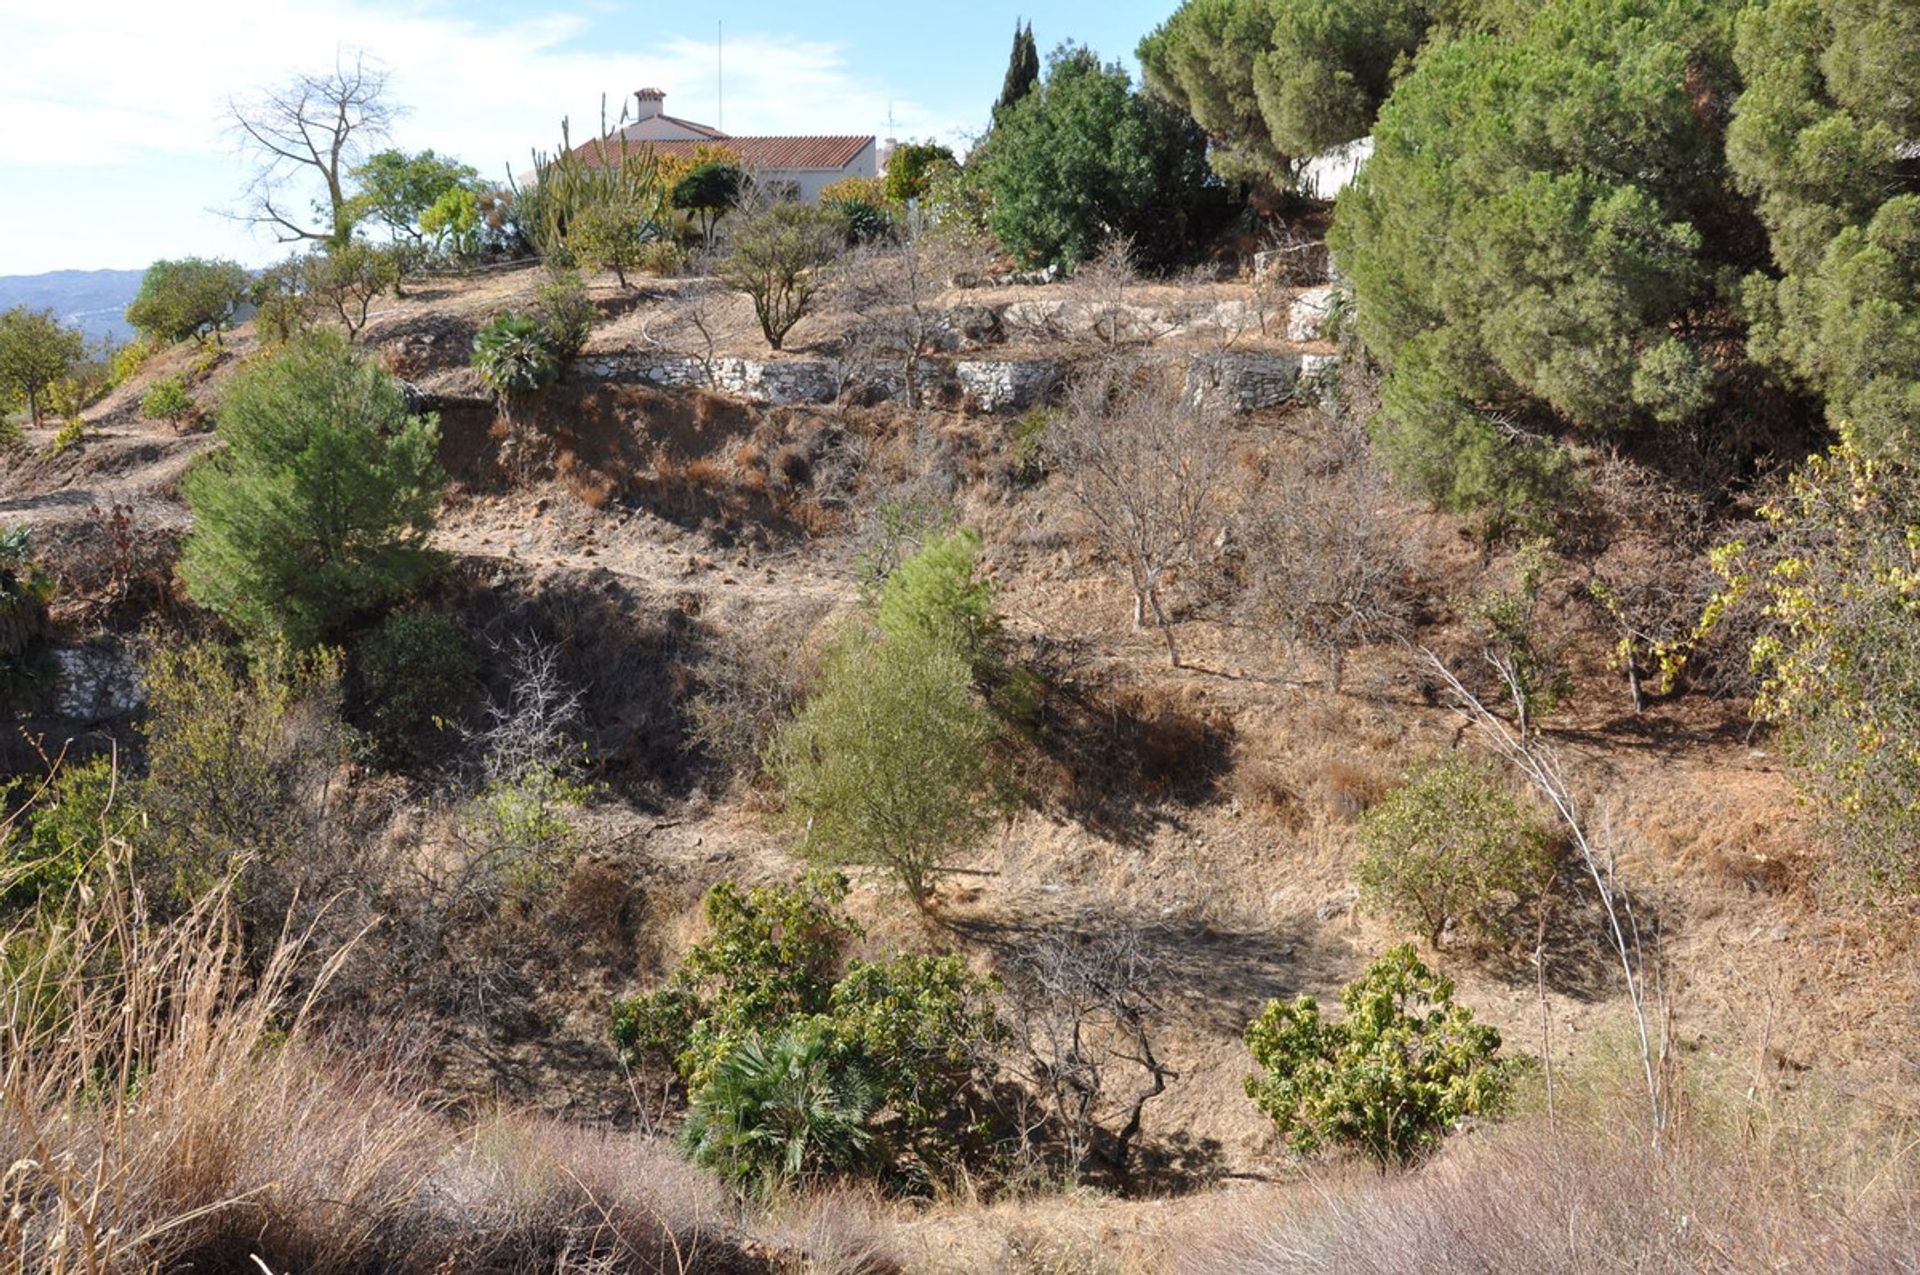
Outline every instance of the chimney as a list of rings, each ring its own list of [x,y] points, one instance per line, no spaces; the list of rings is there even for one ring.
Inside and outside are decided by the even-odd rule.
[[[637,104],[636,120],[644,121],[662,115],[665,92],[657,88],[643,88],[635,93]]]

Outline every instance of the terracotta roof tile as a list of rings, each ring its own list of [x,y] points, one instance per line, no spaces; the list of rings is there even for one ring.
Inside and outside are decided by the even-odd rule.
[[[717,134],[710,138],[643,141],[631,141],[626,144],[630,150],[652,149],[658,155],[692,156],[697,147],[718,144],[735,151],[749,166],[770,169],[813,169],[838,170],[846,167],[874,142],[873,136],[747,137]],[[589,163],[598,162],[597,148],[590,142],[575,151]],[[609,156],[620,154],[618,144],[609,143]]]

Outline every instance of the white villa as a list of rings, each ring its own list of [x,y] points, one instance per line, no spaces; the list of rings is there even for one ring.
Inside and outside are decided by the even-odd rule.
[[[846,177],[873,177],[879,174],[878,149],[875,136],[732,136],[710,126],[665,114],[663,90],[646,87],[636,92],[637,113],[633,121],[610,133],[605,141],[611,146],[645,147],[660,155],[691,155],[701,144],[720,144],[737,153],[759,180],[786,183],[799,200],[816,203],[820,189]],[[590,159],[597,158],[598,148],[589,143],[575,151]]]

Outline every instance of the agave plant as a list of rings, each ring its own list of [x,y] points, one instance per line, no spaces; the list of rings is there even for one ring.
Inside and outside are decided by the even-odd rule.
[[[816,1024],[801,1023],[767,1042],[751,1036],[724,1060],[694,1098],[682,1138],[693,1160],[764,1196],[796,1183],[853,1173],[871,1160],[875,1144],[868,1122],[878,1100],[874,1086],[846,1051],[837,1048],[829,1033]]]
[[[503,399],[536,392],[546,387],[559,375],[560,367],[551,335],[537,318],[508,311],[499,316],[479,332],[475,338],[473,366],[487,386]]]

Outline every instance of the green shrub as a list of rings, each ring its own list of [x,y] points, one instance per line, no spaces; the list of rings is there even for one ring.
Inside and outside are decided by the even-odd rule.
[[[1024,413],[1014,421],[1011,433],[1010,464],[1012,480],[1022,485],[1030,486],[1044,479],[1048,471],[1047,432],[1057,413],[1053,409],[1037,408]]]
[[[191,418],[196,413],[196,404],[183,375],[178,373],[156,379],[141,397],[141,414],[151,419],[164,421],[176,425]]]
[[[353,650],[353,665],[368,731],[377,759],[392,767],[421,761],[434,734],[449,729],[458,713],[476,689],[478,666],[464,633],[450,619],[432,612],[397,612],[390,615]]]
[[[196,518],[178,569],[190,595],[251,637],[279,634],[299,648],[324,640],[359,615],[393,604],[429,578],[438,561],[426,545],[445,478],[434,459],[438,433],[435,418],[409,416],[401,389],[377,363],[359,357],[338,337],[315,334],[237,375],[221,401],[217,430],[228,445],[189,472],[182,487]]]
[[[949,646],[974,666],[986,655],[999,630],[999,617],[994,608],[992,583],[977,574],[982,539],[976,530],[964,529],[932,537],[888,575],[879,595],[875,622],[888,639],[930,638]]]
[[[160,348],[158,344],[145,338],[136,337],[114,350],[108,359],[108,387],[113,388],[123,384],[141,369],[144,365]]]
[[[670,201],[673,208],[694,213],[698,218],[703,241],[711,242],[715,226],[724,215],[738,204],[744,184],[744,175],[737,165],[710,161],[695,167],[676,183],[671,192]]]
[[[144,274],[140,291],[125,313],[126,320],[150,340],[168,344],[196,336],[216,335],[231,325],[238,306],[246,300],[253,284],[246,269],[234,261],[191,258],[156,261]]]
[[[561,362],[555,351],[553,334],[538,318],[510,311],[498,316],[479,331],[474,340],[473,366],[489,389],[505,399],[535,393],[553,383],[561,373]]]
[[[1001,114],[978,163],[992,205],[987,220],[999,244],[1029,266],[1056,263],[1069,268],[1093,257],[1110,237],[1130,237],[1143,263],[1157,266],[1175,261],[1190,250],[1210,201],[1223,200],[1225,192],[1209,184],[1205,139],[1193,122],[1173,107],[1133,91],[1128,74],[1117,64],[1103,65],[1089,49],[1066,45],[1051,57],[1045,82]]]
[[[563,269],[555,272],[535,290],[535,311],[547,335],[547,342],[555,358],[563,365],[570,363],[589,339],[598,312],[578,271]]]
[[[861,199],[840,199],[823,202],[823,207],[838,219],[845,243],[849,246],[890,242],[898,238],[900,232],[894,213],[887,207]]]
[[[767,1198],[779,1190],[857,1174],[875,1163],[875,1141],[867,1122],[878,1104],[874,1086],[820,1025],[806,1021],[765,1039],[757,1035],[740,1043],[719,1062],[710,1081],[694,1095],[681,1139],[694,1161]]]
[[[198,642],[154,648],[145,664],[147,773],[136,798],[145,819],[136,836],[135,869],[151,896],[176,909],[190,906],[210,888],[234,877],[242,903],[265,895],[260,921],[276,927],[285,922],[292,881],[311,864],[327,865],[328,814],[317,797],[349,757],[346,737],[337,725],[339,662],[330,650],[296,655],[280,643],[261,642],[245,665],[230,648]]]
[[[0,912],[29,910],[64,898],[76,886],[89,879],[102,854],[108,853],[138,817],[131,805],[132,784],[122,786],[109,758],[100,758],[84,764],[62,766],[49,790],[31,808],[27,833],[10,847],[0,837]]]
[[[909,632],[879,642],[855,630],[844,634],[827,656],[820,685],[775,742],[770,768],[779,778],[802,855],[824,864],[863,864],[887,869],[917,906],[925,909],[937,882],[955,857],[970,850],[996,819],[1000,803],[1000,771],[993,747],[998,732],[992,715],[975,697],[969,661],[945,642]]]
[[[846,948],[862,931],[838,910],[848,888],[842,876],[814,872],[794,888],[717,885],[704,902],[708,935],[693,946],[670,982],[657,992],[614,1002],[613,1037],[627,1063],[672,1056],[691,1097],[687,1144],[697,1160],[764,1189],[823,1173],[841,1174],[893,1165],[924,1177],[942,1171],[968,1152],[979,1123],[974,1112],[992,1076],[992,1052],[1010,1037],[994,1008],[995,983],[972,972],[961,958],[905,955],[842,967]],[[770,1059],[798,1073],[787,1077],[786,1101],[820,1101],[824,1124],[800,1108],[768,1100]]]
[[[721,1059],[757,1029],[776,1030],[781,1023],[825,1012],[847,943],[861,932],[857,924],[837,911],[847,895],[847,881],[837,873],[812,872],[795,887],[758,887],[748,890],[726,881],[710,889],[702,906],[708,935],[689,950],[668,987],[649,995],[615,1002],[613,1038],[630,1063],[652,1056],[669,1056],[690,1090],[704,1085]]]
[[[720,265],[718,276],[731,287],[748,294],[765,339],[773,350],[779,351],[788,333],[811,309],[821,284],[820,271],[835,259],[841,239],[839,224],[830,210],[780,202],[753,216],[735,231],[730,252]]]
[[[692,254],[688,248],[670,239],[659,239],[650,242],[644,246],[637,263],[637,268],[644,273],[660,277],[671,277],[684,271],[692,259]]]
[[[909,142],[895,147],[888,159],[885,180],[885,193],[887,200],[897,205],[905,205],[926,195],[934,173],[944,165],[951,165],[957,162],[953,151],[947,146],[936,143],[915,143]]]
[[[1494,943],[1509,939],[1504,914],[1508,903],[1529,901],[1548,883],[1553,865],[1552,845],[1546,831],[1485,765],[1458,755],[1415,766],[1395,789],[1363,815],[1359,827],[1360,858],[1358,876],[1362,899],[1419,931],[1437,949],[1450,928],[1459,925]]]
[[[1246,1030],[1246,1042],[1262,1073],[1246,1079],[1247,1093],[1295,1151],[1307,1155],[1329,1145],[1359,1149],[1382,1166],[1409,1163],[1432,1149],[1462,1118],[1499,1111],[1511,1085],[1508,1065],[1496,1056],[1502,1042],[1496,1029],[1475,1023],[1471,1008],[1454,1003],[1452,982],[1429,971],[1409,945],[1393,949],[1341,992],[1344,1022],[1324,1022],[1317,1000],[1303,995],[1291,1003],[1271,1002]]]

